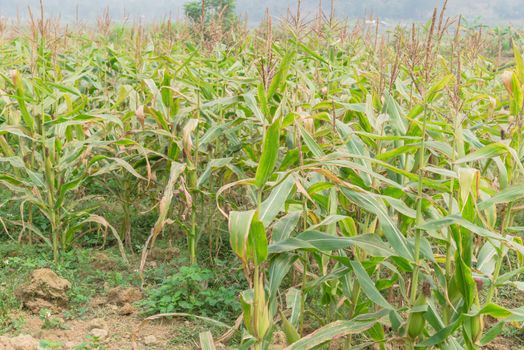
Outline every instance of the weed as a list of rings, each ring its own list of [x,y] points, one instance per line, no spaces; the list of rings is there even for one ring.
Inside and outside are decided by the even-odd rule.
[[[240,311],[237,301],[241,286],[232,284],[227,279],[218,277],[213,271],[195,265],[180,267],[178,272],[167,278],[158,286],[152,288],[147,291],[147,298],[140,302],[140,304],[147,314],[180,312],[204,316],[209,316],[221,320],[230,320],[235,318]]]

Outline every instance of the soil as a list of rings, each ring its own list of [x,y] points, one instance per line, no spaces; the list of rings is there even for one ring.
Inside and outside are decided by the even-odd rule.
[[[64,320],[58,328],[46,329],[41,318],[26,311],[22,311],[12,317],[22,317],[26,320],[19,332],[24,338],[16,337],[9,338],[5,337],[0,338],[0,349],[11,350],[6,344],[6,339],[10,339],[12,344],[24,339],[29,345],[31,336],[38,343],[42,340],[64,344],[56,349],[73,349],[83,344],[93,343],[93,335],[100,335],[98,343],[108,350],[132,350],[131,336],[136,333],[138,349],[143,350],[165,349],[184,350],[194,348],[189,346],[169,344],[171,340],[182,322],[175,320],[163,320],[146,323],[140,327],[142,320],[136,313],[132,315],[120,315],[116,306],[110,305],[94,310],[87,319]],[[20,347],[20,350],[29,350],[34,348],[29,347]]]
[[[523,345],[520,345],[514,340],[510,338],[499,337],[492,342],[486,346],[485,345],[484,349],[491,350],[520,350],[524,349]]]
[[[96,251],[91,258],[91,266],[96,269],[98,270],[107,271],[113,271],[118,270],[118,265],[117,261],[116,261],[104,253],[102,252]]]
[[[16,292],[17,298],[21,301],[23,305],[34,313],[38,314],[41,309],[47,309],[55,311],[59,311],[67,306],[69,299],[67,295],[67,292],[71,285],[69,281],[60,277],[50,269],[43,268],[41,269],[37,269],[32,272],[29,281],[18,288]]]
[[[178,256],[180,252],[179,251],[176,247],[171,247],[165,248],[153,247],[149,255],[149,258],[155,261],[160,262],[164,262],[171,261],[174,257]]]
[[[4,336],[0,337],[0,350],[37,350],[39,344],[43,341],[53,344],[53,349],[92,349],[121,350],[132,349],[136,350],[157,349],[190,349],[195,348],[182,345],[174,345],[169,342],[175,337],[180,320],[159,320],[143,323],[143,319],[137,312],[133,304],[143,298],[143,293],[137,287],[116,287],[109,290],[106,296],[96,296],[89,304],[88,311],[78,319],[66,320],[68,313],[67,309],[68,301],[67,292],[71,285],[69,281],[60,277],[50,269],[45,268],[35,270],[31,273],[29,281],[18,288],[15,294],[25,308],[10,315],[10,319],[24,319],[23,325],[18,329],[17,335]],[[185,328],[191,328],[191,324],[187,321],[183,323]],[[42,314],[41,309],[45,309],[47,314]],[[132,348],[133,338],[136,347]]]
[[[108,292],[107,298],[107,302],[114,305],[123,306],[127,304],[131,304],[142,299],[143,295],[139,288],[133,287],[125,288],[120,286],[112,289]]]

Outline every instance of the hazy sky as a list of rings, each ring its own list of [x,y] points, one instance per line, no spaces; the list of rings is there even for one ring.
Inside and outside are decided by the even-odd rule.
[[[148,21],[170,16],[176,18],[183,15],[183,4],[188,0],[43,0],[47,11],[49,15],[58,16],[67,21],[75,20],[77,12],[79,18],[85,20],[94,20],[107,7],[114,19],[122,19],[125,13],[131,19],[141,18]],[[427,19],[433,7],[440,6],[442,0],[334,0],[337,16],[342,17],[361,17],[372,13],[383,18],[400,19]],[[485,21],[499,21],[507,19],[519,19],[524,18],[524,0],[448,0],[448,14],[453,15],[461,13],[471,18],[480,17]],[[268,0],[264,1],[248,0],[237,0],[237,12],[242,15],[246,14],[251,22],[261,20],[267,7],[274,16],[284,16],[288,7],[296,8],[296,0]],[[13,17],[18,14],[23,18],[27,13],[27,6],[38,8],[39,0],[0,0],[0,16]],[[319,0],[302,0],[304,12],[311,12],[318,8]],[[331,0],[323,0],[323,5],[325,9],[329,8]]]

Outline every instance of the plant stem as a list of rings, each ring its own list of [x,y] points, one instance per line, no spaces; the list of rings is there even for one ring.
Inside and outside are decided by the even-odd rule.
[[[418,188],[417,208],[416,219],[416,224],[419,225],[423,222],[422,213],[423,178],[423,171],[425,160],[425,137],[427,121],[427,106],[425,102],[424,107],[422,134],[421,147],[419,151]],[[420,244],[422,233],[421,229],[417,228],[415,232],[415,253],[414,251],[415,266],[412,278],[411,285],[410,302],[412,306],[415,302],[417,297],[418,281],[420,266],[419,268],[420,252]]]
[[[197,264],[196,249],[196,242],[197,228],[196,213],[195,206],[194,204],[192,209],[191,216],[191,231],[189,237],[189,239],[190,261],[192,265]]]
[[[500,272],[504,256],[503,252],[504,248],[503,243],[501,243],[499,248],[497,251],[497,258],[492,282],[490,286],[486,300],[486,304],[489,304],[492,300],[494,296],[496,289],[497,282]],[[505,215],[502,223],[501,230],[501,236],[505,237],[506,233],[506,229],[509,224],[511,220],[511,212],[513,204],[511,201],[507,206]]]

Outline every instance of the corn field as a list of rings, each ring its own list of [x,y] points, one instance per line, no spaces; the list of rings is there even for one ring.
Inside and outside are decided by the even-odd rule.
[[[197,265],[202,255],[231,254],[240,266],[247,288],[236,297],[242,313],[226,333],[218,337],[200,333],[201,349],[214,349],[218,342],[237,349],[480,349],[496,339],[507,324],[520,328],[524,321],[524,297],[517,307],[505,307],[499,290],[524,290],[524,215],[523,116],[524,86],[523,40],[517,30],[510,33],[510,50],[501,49],[501,37],[494,30],[469,28],[458,18],[446,18],[443,7],[424,25],[389,27],[359,21],[349,24],[321,14],[311,21],[303,20],[299,11],[277,23],[270,17],[259,28],[200,26],[167,22],[156,25],[114,25],[108,17],[100,19],[97,28],[62,26],[50,19],[34,18],[31,27],[13,32],[2,25],[0,52],[0,202],[1,242],[12,240],[46,247],[56,263],[90,239],[97,245],[116,247],[124,262],[137,261],[143,287],[147,285],[145,268],[151,251],[160,240],[174,241],[186,251],[191,265]],[[132,224],[148,213],[156,218],[141,236],[135,236]]]

